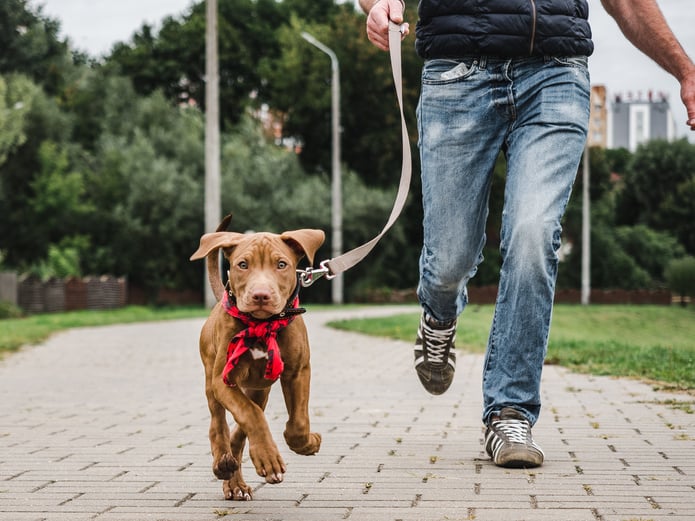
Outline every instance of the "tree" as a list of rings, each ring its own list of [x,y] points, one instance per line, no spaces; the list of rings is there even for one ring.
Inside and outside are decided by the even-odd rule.
[[[0,4],[0,60],[0,74],[21,73],[29,77],[36,83],[42,85],[48,94],[59,94],[65,85],[66,73],[72,68],[72,61],[66,41],[59,39],[60,22],[43,15],[40,9],[35,11],[29,7],[27,0],[3,0]]]
[[[26,116],[32,104],[38,89],[27,77],[19,75],[9,75],[5,78],[0,74],[0,167],[4,163],[10,153],[27,140],[26,129]]]
[[[695,146],[684,139],[675,142],[653,141],[640,146],[629,163],[624,181],[625,186],[618,196],[618,206],[617,223],[622,224],[645,224],[655,229],[669,232],[676,236],[690,254],[695,252],[695,232],[692,225],[695,220],[695,160]]]
[[[591,163],[591,187],[590,193],[591,203],[591,285],[596,288],[638,289],[654,286],[656,277],[661,278],[664,264],[657,264],[678,247],[668,241],[669,237],[661,235],[647,228],[634,230],[630,227],[616,228],[615,217],[615,186],[611,185],[609,163],[606,153],[599,149],[592,148],[589,155]],[[579,175],[563,219],[563,244],[568,246],[569,253],[565,252],[565,257],[559,265],[557,286],[562,287],[580,288],[581,284],[581,261],[582,245],[581,241],[582,203],[581,177]],[[649,257],[648,251],[660,260]],[[664,244],[653,244],[663,239]]]
[[[32,231],[38,251],[57,243],[83,229],[82,223],[92,215],[93,207],[87,199],[85,180],[81,172],[71,170],[67,150],[50,141],[45,141],[40,145],[39,152],[40,170],[30,183],[31,195],[26,202],[27,207],[38,226]]]
[[[205,1],[191,5],[190,11],[179,18],[171,17],[165,18],[158,33],[154,32],[152,27],[146,24],[135,34],[130,43],[117,43],[106,60],[105,66],[132,79],[136,92],[146,96],[160,89],[172,104],[191,103],[205,109]],[[218,27],[221,113],[223,129],[229,128],[241,118],[246,108],[256,103],[263,84],[257,65],[264,56],[276,54],[278,50],[274,29],[283,22],[279,6],[272,0],[219,0],[218,5]]]
[[[685,296],[695,297],[695,257],[690,256],[673,260],[668,266],[666,270],[666,277],[670,289],[681,297],[681,305],[685,307],[686,303]]]
[[[220,71],[220,92],[223,129],[228,129],[241,119],[246,108],[267,101],[265,91],[267,82],[256,65],[264,58],[279,56],[280,49],[275,30],[289,22],[291,16],[296,15],[306,20],[324,23],[335,15],[342,7],[333,0],[286,0],[279,2],[272,0],[218,0],[218,20]],[[131,78],[138,94],[147,95],[161,89],[172,103],[195,102],[199,107],[205,108],[204,92],[205,58],[204,38],[205,30],[205,1],[193,4],[181,17],[168,17],[163,20],[161,29],[157,32],[147,23],[129,41],[116,44],[105,62],[105,66]]]
[[[613,173],[620,175],[625,173],[632,155],[626,148],[619,148],[615,149],[603,149],[609,170]]]
[[[601,221],[592,223],[591,234],[591,282],[593,288],[605,288],[640,289],[652,287],[652,280],[648,272],[629,254],[616,242],[614,230],[611,226]],[[573,245],[570,255],[559,265],[558,287],[564,287],[579,288],[581,283],[580,279],[581,269],[581,243]]]
[[[364,36],[364,15],[358,13],[350,6],[345,5],[327,24],[312,24],[295,16],[277,32],[281,51],[277,56],[269,55],[261,64],[262,73],[267,82],[266,92],[268,104],[285,115],[283,129],[284,135],[298,138],[303,144],[301,160],[307,171],[327,171],[330,164],[330,140],[331,68],[326,56],[317,51],[301,38],[301,31],[307,31],[335,52],[340,65],[341,85],[341,113],[343,158],[349,167],[357,172],[367,183],[382,187],[392,187],[398,178],[401,161],[400,120],[388,55],[372,45]],[[413,51],[402,52],[405,111],[413,149],[416,142],[415,108],[418,94],[420,63]]]
[[[325,24],[335,17],[342,7],[334,0],[283,0],[275,4],[282,20],[286,23],[293,15],[308,22],[314,23]],[[259,11],[267,11],[263,9],[263,1],[259,5]]]
[[[12,266],[19,266],[35,258],[44,256],[48,245],[40,239],[45,236],[42,230],[44,223],[32,212],[27,212],[27,202],[35,199],[35,180],[45,166],[40,151],[43,143],[47,141],[54,143],[71,155],[73,147],[66,145],[72,130],[69,118],[66,114],[62,113],[55,99],[46,95],[40,88],[33,89],[27,84],[24,95],[31,93],[31,101],[26,103],[23,108],[23,142],[8,152],[4,163],[0,164],[0,203],[3,217],[0,221],[0,242],[6,250],[6,262]]]
[[[629,167],[626,183],[630,183],[633,187],[638,201],[642,206],[643,213],[648,217],[652,214],[657,214],[663,201],[673,193],[674,188],[680,184],[693,178],[695,171],[692,166],[695,162],[695,145],[690,144],[687,140],[683,139],[671,143],[661,140],[651,141],[640,146],[634,155]]]
[[[95,250],[88,272],[128,275],[130,281],[146,290],[152,300],[156,300],[158,289],[164,287],[198,287],[202,279],[195,266],[187,261],[202,230],[203,120],[199,111],[191,108],[172,107],[160,92],[145,98],[126,96],[127,106],[123,104],[123,89],[113,89],[108,92],[105,102],[105,129],[99,140],[90,179],[90,194],[97,209],[90,231]]]
[[[664,282],[664,272],[670,261],[675,258],[679,258],[685,256],[685,249],[671,233],[653,230],[645,225],[640,224],[635,226],[622,226],[614,228],[615,248],[620,248],[642,268],[647,272],[653,281]]]
[[[677,237],[688,253],[695,253],[695,210],[695,167],[691,166],[692,176],[676,185],[672,191],[664,199],[660,207],[658,214],[654,216],[653,223],[655,228],[668,231]]]
[[[89,254],[91,248],[89,238],[85,236],[64,237],[58,244],[48,246],[47,258],[43,259],[39,259],[29,267],[29,271],[43,280],[47,280],[53,278],[59,278],[78,277],[82,276],[81,265],[82,258]]]

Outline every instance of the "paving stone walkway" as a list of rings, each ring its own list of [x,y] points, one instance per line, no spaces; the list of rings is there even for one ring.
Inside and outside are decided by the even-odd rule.
[[[660,392],[634,380],[578,375],[556,366],[546,366],[543,383],[544,409],[533,435],[546,451],[546,465],[536,470],[506,470],[493,466],[482,450],[480,379],[482,356],[460,353],[455,381],[447,394],[435,398],[422,390],[412,368],[411,344],[331,330],[323,323],[337,317],[412,311],[416,308],[381,308],[310,312],[306,316],[312,343],[313,371],[311,413],[314,429],[324,436],[320,453],[309,458],[292,454],[281,437],[286,415],[279,386],[273,389],[267,415],[289,469],[283,484],[266,486],[245,461],[246,479],[256,488],[253,502],[224,501],[220,484],[212,474],[207,436],[208,418],[196,342],[202,319],[78,329],[57,334],[42,345],[29,347],[0,361],[0,521],[144,521],[276,520],[281,521],[462,521],[695,521],[695,406],[691,396]]]

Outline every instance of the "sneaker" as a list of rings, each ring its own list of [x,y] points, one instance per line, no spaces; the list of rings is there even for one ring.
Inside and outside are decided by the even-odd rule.
[[[414,365],[420,381],[425,389],[431,394],[439,395],[445,392],[452,383],[455,369],[456,357],[454,349],[454,344],[456,329],[456,320],[444,323],[438,322],[423,312],[418,330],[414,351]]]
[[[502,409],[499,417],[493,417],[486,430],[485,439],[485,450],[495,464],[502,467],[513,468],[527,468],[538,467],[543,463],[544,457],[543,451],[532,439],[530,422],[519,412],[512,408],[507,407]]]

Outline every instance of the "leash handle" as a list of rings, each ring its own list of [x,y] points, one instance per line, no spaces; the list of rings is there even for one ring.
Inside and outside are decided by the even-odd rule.
[[[398,101],[401,120],[402,146],[402,158],[401,175],[397,195],[389,219],[379,234],[366,243],[330,260],[323,261],[320,266],[329,270],[325,274],[327,278],[332,278],[354,266],[366,257],[396,221],[405,205],[412,176],[412,161],[410,145],[403,107],[402,69],[401,60],[401,39],[403,31],[403,27],[389,20],[389,51],[393,78]]]

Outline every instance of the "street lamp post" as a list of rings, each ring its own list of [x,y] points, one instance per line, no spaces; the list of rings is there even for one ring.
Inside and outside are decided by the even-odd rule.
[[[582,219],[582,246],[581,269],[581,305],[588,305],[590,302],[591,285],[590,276],[591,240],[590,201],[590,167],[589,163],[590,157],[588,142],[585,148],[583,162],[583,166]]]
[[[334,52],[307,32],[302,32],[301,36],[308,42],[316,47],[330,57],[332,69],[332,198],[332,258],[339,256],[342,251],[342,196],[340,162],[340,114],[339,110],[340,102],[340,92],[339,65],[337,57]],[[332,281],[332,303],[337,304],[343,304],[343,275],[339,272]]]
[[[206,7],[206,35],[205,122],[205,185],[204,200],[205,232],[213,231],[218,225],[221,219],[220,154],[219,103],[219,83],[217,29],[217,0],[207,0]],[[205,303],[208,308],[215,305],[216,299],[205,274],[204,283]]]

